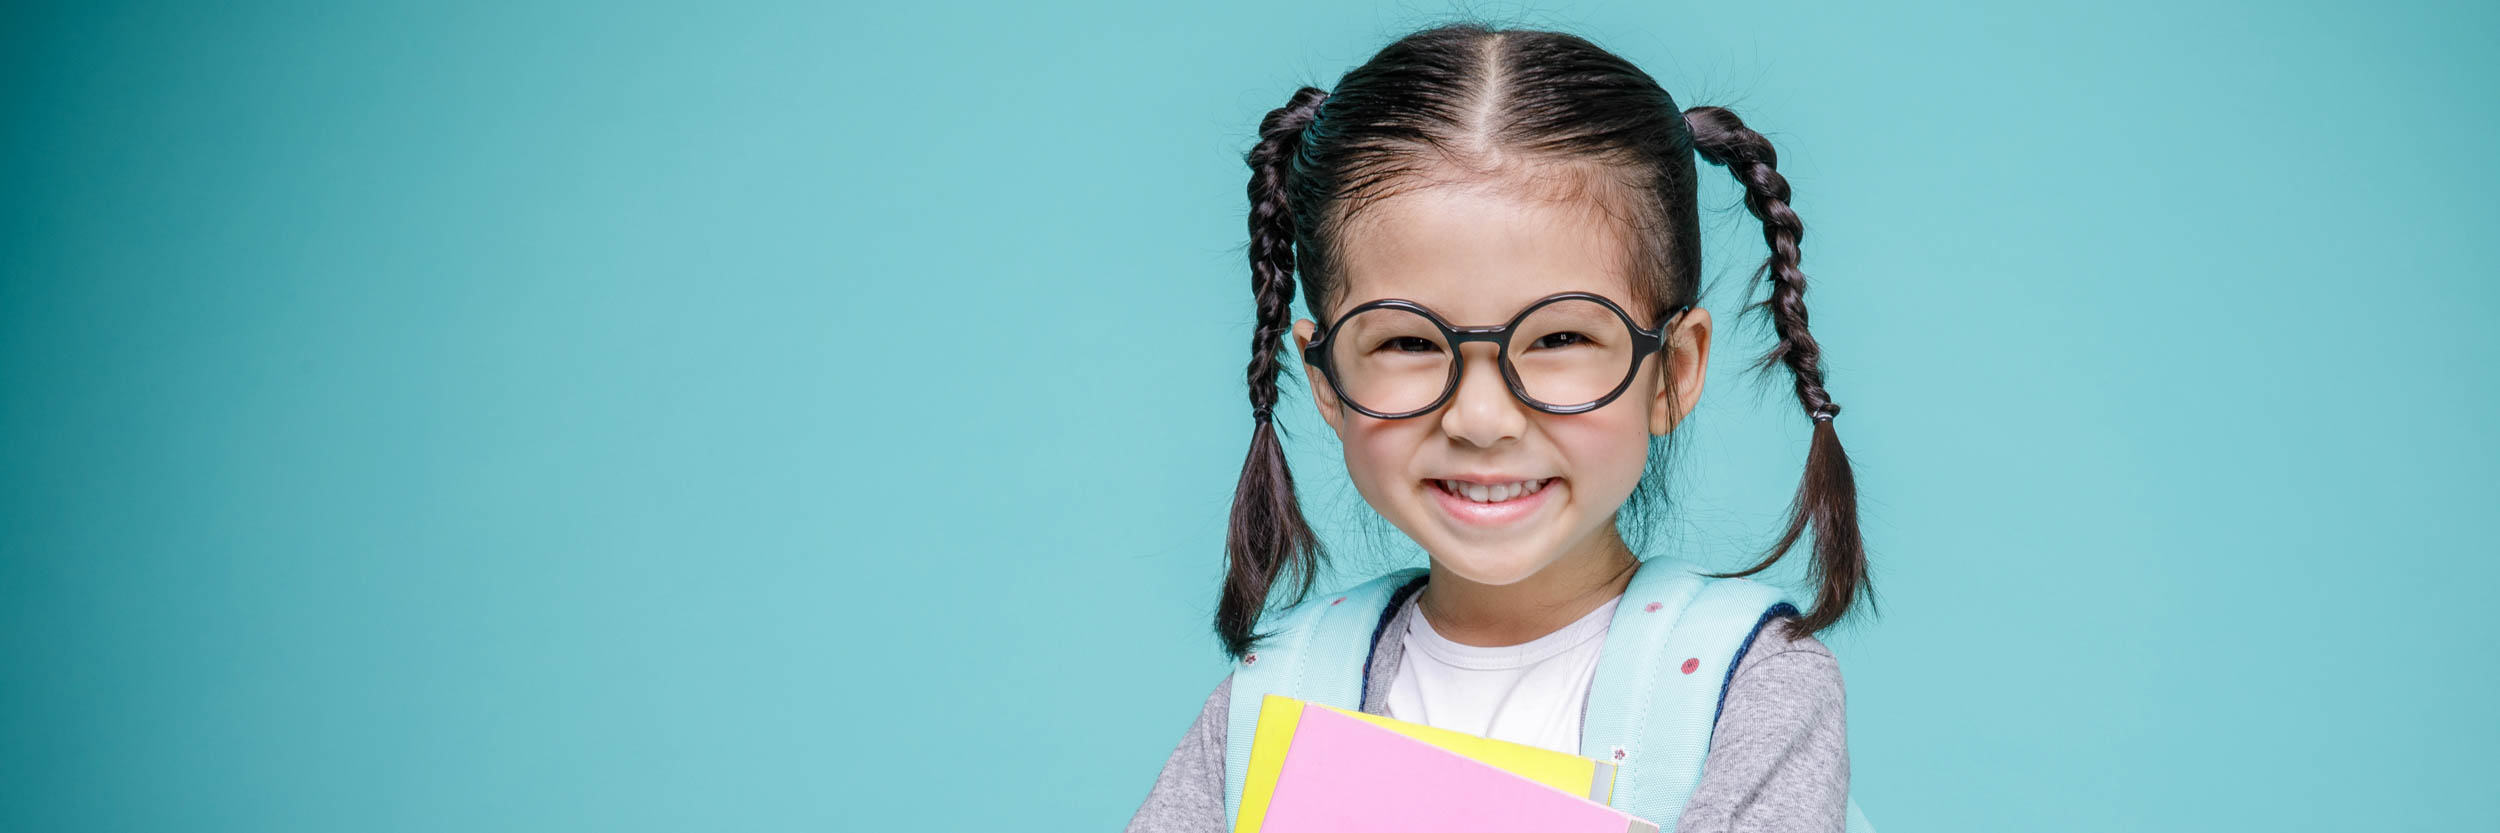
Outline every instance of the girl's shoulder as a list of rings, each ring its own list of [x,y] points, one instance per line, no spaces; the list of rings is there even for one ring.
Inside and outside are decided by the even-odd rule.
[[[1849,787],[1849,769],[1845,693],[1838,662],[1830,648],[1811,634],[1791,637],[1785,627],[1794,617],[1778,616],[1766,623],[1732,672],[1721,701],[1701,781],[1682,810],[1678,830],[1720,831],[1741,829],[1840,830],[1845,826]]]
[[[1821,725],[1840,733],[1845,717],[1845,684],[1836,654],[1812,634],[1790,636],[1787,625],[1797,617],[1782,614],[1767,621],[1732,670],[1721,696],[1719,723],[1723,728],[1729,722],[1794,726]]]
[[[1744,661],[1791,652],[1802,652],[1837,659],[1831,649],[1812,634],[1790,635],[1789,626],[1801,618],[1795,614],[1783,613],[1769,618],[1758,630],[1749,648],[1740,660],[1740,668]]]

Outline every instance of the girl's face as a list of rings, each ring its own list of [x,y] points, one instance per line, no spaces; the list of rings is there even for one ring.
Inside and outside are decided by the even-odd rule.
[[[1626,552],[1612,521],[1643,473],[1651,436],[1667,433],[1693,408],[1702,386],[1710,331],[1709,314],[1697,306],[1672,324],[1667,352],[1642,359],[1630,388],[1600,409],[1566,416],[1537,411],[1514,396],[1501,375],[1495,345],[1476,341],[1459,346],[1466,367],[1456,389],[1439,409],[1406,419],[1375,419],[1346,407],[1316,367],[1304,365],[1317,407],[1342,441],[1351,480],[1370,505],[1429,552],[1437,571],[1483,585],[1513,585],[1561,562],[1592,568]],[[1587,204],[1541,198],[1510,186],[1455,184],[1412,190],[1368,207],[1346,231],[1341,263],[1344,283],[1330,314],[1382,297],[1422,303],[1454,327],[1505,324],[1532,300],[1574,289],[1605,295],[1646,327],[1659,323],[1632,300],[1624,224]],[[1545,483],[1540,489],[1493,504],[1474,502],[1443,487],[1443,480],[1488,484]],[[1306,319],[1294,323],[1297,353],[1318,336],[1317,324]],[[1674,374],[1676,396],[1668,396],[1667,374]]]

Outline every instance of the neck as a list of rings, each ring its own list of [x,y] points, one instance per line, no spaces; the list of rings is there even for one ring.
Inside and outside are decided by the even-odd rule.
[[[1525,579],[1506,585],[1481,584],[1464,578],[1433,560],[1428,581],[1418,595],[1419,612],[1439,635],[1464,645],[1505,646],[1524,643],[1559,630],[1624,592],[1639,562],[1611,527],[1584,552],[1571,554]]]

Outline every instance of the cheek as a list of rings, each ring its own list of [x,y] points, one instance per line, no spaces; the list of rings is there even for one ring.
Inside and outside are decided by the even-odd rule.
[[[1367,494],[1372,494],[1377,486],[1394,487],[1407,478],[1409,469],[1418,449],[1417,427],[1425,420],[1419,419],[1384,421],[1354,415],[1342,439],[1349,476]]]
[[[1603,498],[1607,503],[1631,493],[1645,469],[1649,443],[1646,414],[1635,408],[1619,408],[1613,404],[1592,413],[1551,420],[1544,431],[1553,442],[1575,484],[1575,492],[1593,499]]]

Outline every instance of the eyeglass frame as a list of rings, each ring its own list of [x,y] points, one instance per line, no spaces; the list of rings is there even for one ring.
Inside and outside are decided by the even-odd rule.
[[[1347,311],[1302,350],[1304,362],[1319,368],[1337,398],[1358,412],[1377,419],[1403,419],[1424,415],[1442,407],[1455,395],[1467,361],[1462,346],[1469,342],[1489,342],[1497,347],[1497,364],[1513,396],[1537,411],[1559,415],[1585,413],[1608,405],[1627,391],[1642,361],[1666,346],[1665,332],[1669,324],[1697,305],[1691,302],[1678,307],[1655,329],[1643,329],[1618,305],[1603,295],[1582,291],[1569,291],[1550,295],[1531,302],[1504,324],[1478,327],[1454,327],[1424,305],[1407,299],[1389,298],[1368,301]],[[1622,379],[1611,392],[1586,404],[1572,406],[1555,406],[1539,401],[1527,393],[1508,352],[1511,336],[1525,319],[1545,306],[1569,300],[1592,300],[1614,313],[1632,335],[1631,357]],[[1343,325],[1361,313],[1374,309],[1395,309],[1419,314],[1439,329],[1453,357],[1444,390],[1432,403],[1411,411],[1392,413],[1374,411],[1345,394],[1327,350]]]

